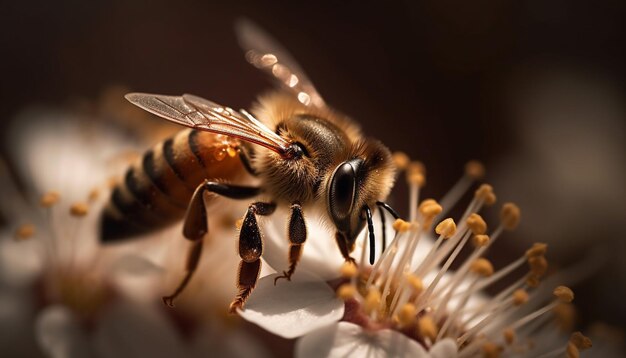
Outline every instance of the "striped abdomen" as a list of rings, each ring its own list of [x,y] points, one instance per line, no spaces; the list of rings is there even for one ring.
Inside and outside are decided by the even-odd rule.
[[[213,180],[217,179],[232,180],[237,179],[245,170],[233,146],[234,142],[228,137],[211,133],[190,129],[179,132],[176,136],[158,144],[144,155],[141,160],[132,165],[127,171],[122,181],[115,186],[108,204],[103,213],[101,224],[101,241],[112,241],[162,228],[182,219],[194,190],[206,179]]]

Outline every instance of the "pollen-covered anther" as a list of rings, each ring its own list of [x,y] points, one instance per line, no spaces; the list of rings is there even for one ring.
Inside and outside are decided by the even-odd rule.
[[[422,202],[419,207],[419,211],[424,218],[433,218],[442,212],[443,208],[433,199],[427,199],[423,201]]]
[[[35,234],[36,230],[34,225],[32,224],[24,224],[17,228],[16,232],[15,230],[14,238],[17,242],[18,241],[26,240],[30,238]]]
[[[393,224],[393,228],[398,232],[405,232],[409,231],[411,227],[411,223],[401,219],[396,219]]]
[[[93,188],[89,193],[87,199],[88,202],[92,203],[98,199],[100,195],[100,190],[97,188]]]
[[[481,235],[486,233],[487,229],[487,225],[486,223],[480,215],[475,213],[471,213],[473,214],[470,214],[466,221],[467,225],[470,229],[474,235]]]
[[[235,225],[237,230],[241,230],[241,228],[243,224],[243,218],[242,218],[235,220]]]
[[[341,267],[340,272],[342,277],[345,278],[351,278],[355,277],[358,273],[358,269],[356,265],[352,262],[350,261],[346,261]]]
[[[456,233],[456,225],[453,219],[451,218],[447,218],[441,222],[436,226],[435,231],[437,234],[442,235],[444,239],[450,238],[452,236]]]
[[[398,321],[401,327],[407,327],[413,325],[416,320],[417,314],[417,309],[415,305],[411,303],[407,303],[401,308],[398,314]]]
[[[513,304],[517,306],[519,306],[524,304],[528,301],[529,297],[529,296],[526,290],[522,289],[518,289],[513,292]]]
[[[40,205],[45,208],[47,208],[51,207],[57,203],[60,199],[60,195],[58,192],[54,191],[50,191],[41,196],[40,201]]]
[[[518,206],[512,203],[505,203],[502,208],[500,213],[500,217],[503,227],[508,230],[513,230],[517,227],[519,223],[521,218],[521,214],[520,210]]]
[[[534,243],[532,247],[526,251],[525,255],[529,258],[537,256],[543,256],[546,254],[547,250],[547,244],[543,243]]]
[[[475,180],[477,180],[482,179],[485,175],[485,169],[484,165],[480,162],[475,160],[472,160],[465,164],[465,171],[466,175]]]
[[[482,356],[485,358],[499,358],[502,351],[502,347],[494,343],[490,342],[486,342],[481,346]]]
[[[424,287],[421,278],[413,274],[408,274],[406,278],[408,283],[412,289],[415,296],[419,295],[422,292]]]
[[[503,331],[503,337],[505,341],[508,345],[512,345],[515,341],[516,336],[515,332],[512,328],[508,328]]]
[[[370,314],[376,310],[380,305],[381,300],[381,296],[380,292],[376,289],[372,288],[368,292],[365,298],[364,305],[363,303],[363,308],[366,314]]]
[[[532,276],[538,279],[544,276],[548,268],[548,263],[544,256],[536,256],[528,258],[528,263],[530,267],[530,272]]]
[[[484,205],[489,206],[494,205],[497,199],[497,198],[494,192],[493,193],[493,188],[491,185],[487,184],[482,184],[475,192],[475,198],[483,201]]]
[[[474,261],[471,266],[471,271],[479,275],[484,277],[488,277],[492,275],[494,271],[493,265],[492,265],[490,261],[484,258],[479,258]]]
[[[406,153],[399,151],[392,153],[392,159],[395,165],[398,170],[403,170],[407,168],[410,162],[410,158],[409,157]]]
[[[559,286],[554,289],[553,293],[560,301],[564,303],[568,303],[572,302],[574,298],[574,294],[572,290],[569,288],[565,286]]]
[[[408,163],[406,170],[406,178],[408,183],[416,185],[419,187],[423,187],[427,181],[425,177],[426,171],[424,166],[421,162],[415,161]]]
[[[428,338],[432,340],[436,339],[437,333],[438,333],[438,329],[431,316],[426,315],[418,319],[418,323],[417,327],[418,333],[421,337]]]
[[[350,284],[343,284],[338,288],[336,293],[339,298],[345,301],[351,299],[355,297],[357,293],[356,288],[354,285]]]
[[[479,248],[477,247],[482,247],[488,244],[489,242],[489,236],[487,235],[474,235],[472,239],[472,244],[473,242],[474,247]]]
[[[82,217],[88,214],[89,208],[87,204],[80,202],[78,202],[71,205],[70,210],[70,214],[73,216],[78,217]]]
[[[571,343],[575,346],[581,351],[592,347],[592,343],[591,339],[583,335],[581,332],[578,331],[571,334],[569,341]]]
[[[540,283],[540,278],[531,274],[527,277],[526,281],[526,285],[532,288],[536,288]]]

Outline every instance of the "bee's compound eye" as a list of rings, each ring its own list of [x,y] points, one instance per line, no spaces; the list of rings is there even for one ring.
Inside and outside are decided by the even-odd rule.
[[[350,215],[356,194],[356,172],[352,162],[342,162],[335,170],[331,179],[329,191],[329,212],[335,222],[344,220]]]

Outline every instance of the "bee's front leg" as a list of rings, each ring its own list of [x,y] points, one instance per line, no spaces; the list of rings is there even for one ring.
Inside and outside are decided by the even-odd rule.
[[[288,271],[283,271],[283,275],[276,277],[274,281],[275,285],[278,279],[283,278],[289,280],[295,271],[298,262],[302,253],[302,249],[307,237],[307,230],[300,203],[295,202],[291,206],[291,214],[289,222],[288,235],[290,243],[289,254],[289,267]]]
[[[238,273],[237,285],[239,292],[237,296],[230,306],[230,312],[235,313],[237,309],[242,307],[256,285],[261,267],[261,263],[260,258],[263,252],[263,245],[262,236],[257,222],[256,215],[270,215],[275,211],[276,205],[272,203],[255,202],[249,206],[241,227],[239,238],[239,254],[242,259],[239,266]]]
[[[163,297],[163,302],[168,306],[173,307],[173,300],[182,293],[189,282],[198,265],[201,256],[203,245],[203,238],[208,232],[208,223],[204,198],[204,193],[209,192],[233,199],[242,199],[256,196],[260,192],[259,188],[253,187],[237,186],[214,182],[206,181],[199,185],[193,194],[186,213],[183,229],[183,236],[193,243],[188,253],[186,264],[186,275],[175,290],[173,294]]]

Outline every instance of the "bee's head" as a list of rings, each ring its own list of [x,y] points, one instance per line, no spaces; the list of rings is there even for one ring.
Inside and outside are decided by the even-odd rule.
[[[389,150],[378,141],[370,139],[357,143],[353,148],[351,158],[338,164],[327,182],[326,198],[328,214],[337,230],[337,235],[346,240],[348,250],[352,250],[356,238],[363,228],[366,222],[365,211],[367,207],[373,210],[376,202],[385,199],[393,184],[395,171]]]

